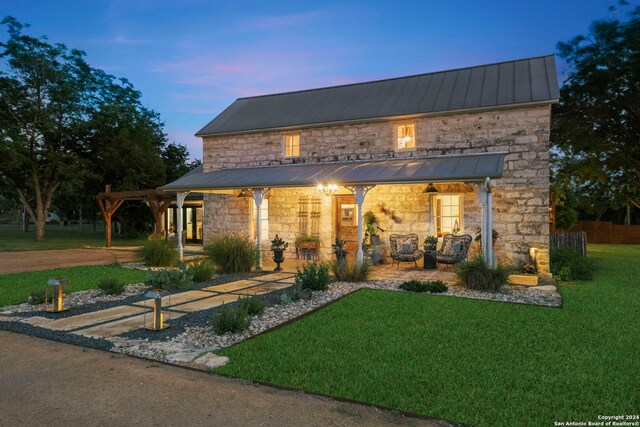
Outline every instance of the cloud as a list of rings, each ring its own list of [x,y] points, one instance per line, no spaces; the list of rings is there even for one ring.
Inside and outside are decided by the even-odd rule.
[[[120,34],[118,35],[102,38],[96,38],[87,40],[91,43],[113,44],[126,45],[130,45],[149,44],[153,41],[146,39],[137,39],[133,38]]]

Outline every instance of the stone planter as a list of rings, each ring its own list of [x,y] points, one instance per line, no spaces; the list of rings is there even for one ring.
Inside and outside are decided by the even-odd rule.
[[[318,257],[317,256],[319,248],[319,243],[311,242],[303,242],[296,244],[296,253],[298,259],[307,260],[311,260],[315,261]]]
[[[538,276],[533,274],[512,274],[508,276],[508,282],[511,284],[518,285],[533,286],[537,286],[539,282]]]
[[[272,247],[271,250],[273,253],[273,260],[277,265],[274,271],[281,271],[281,269],[280,265],[284,260],[284,254],[285,248],[280,248]]]

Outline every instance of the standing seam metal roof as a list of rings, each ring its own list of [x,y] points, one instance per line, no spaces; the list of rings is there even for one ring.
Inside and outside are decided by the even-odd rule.
[[[465,68],[383,80],[238,99],[197,133],[198,136],[248,132],[309,125],[415,115],[451,111],[496,107],[539,102],[555,102],[560,98],[554,55],[543,56]]]
[[[175,181],[159,188],[164,191],[193,191],[222,190],[248,188],[310,187],[322,183],[335,183],[341,185],[373,185],[378,184],[477,181],[483,181],[486,177],[495,178],[502,177],[506,153],[480,153],[461,155],[451,155],[432,157],[351,162],[340,162],[225,169],[204,173],[202,166]]]

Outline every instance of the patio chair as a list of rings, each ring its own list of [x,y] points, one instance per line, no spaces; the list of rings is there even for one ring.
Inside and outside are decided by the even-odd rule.
[[[400,262],[413,262],[418,269],[417,261],[423,257],[423,252],[418,249],[419,243],[418,234],[406,234],[408,235],[390,234],[390,241],[392,264],[397,262],[399,268]]]
[[[466,259],[469,248],[473,239],[471,235],[458,235],[448,234],[444,236],[441,249],[436,252],[436,258],[438,263],[449,264],[456,264]]]

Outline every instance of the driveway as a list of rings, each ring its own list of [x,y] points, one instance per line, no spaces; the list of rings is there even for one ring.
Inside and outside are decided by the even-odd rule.
[[[59,268],[89,265],[104,265],[113,263],[117,259],[118,262],[130,262],[135,260],[136,255],[135,250],[129,249],[86,249],[47,250],[37,251],[0,252],[0,274],[45,270]]]
[[[229,426],[365,426],[381,425],[442,426],[449,424],[425,420],[406,418],[373,408],[268,387],[253,385],[244,381],[226,378],[101,351],[84,348],[4,331],[0,331],[0,411],[3,425],[19,426],[48,425],[52,426],[91,425],[144,426],[150,425]]]

